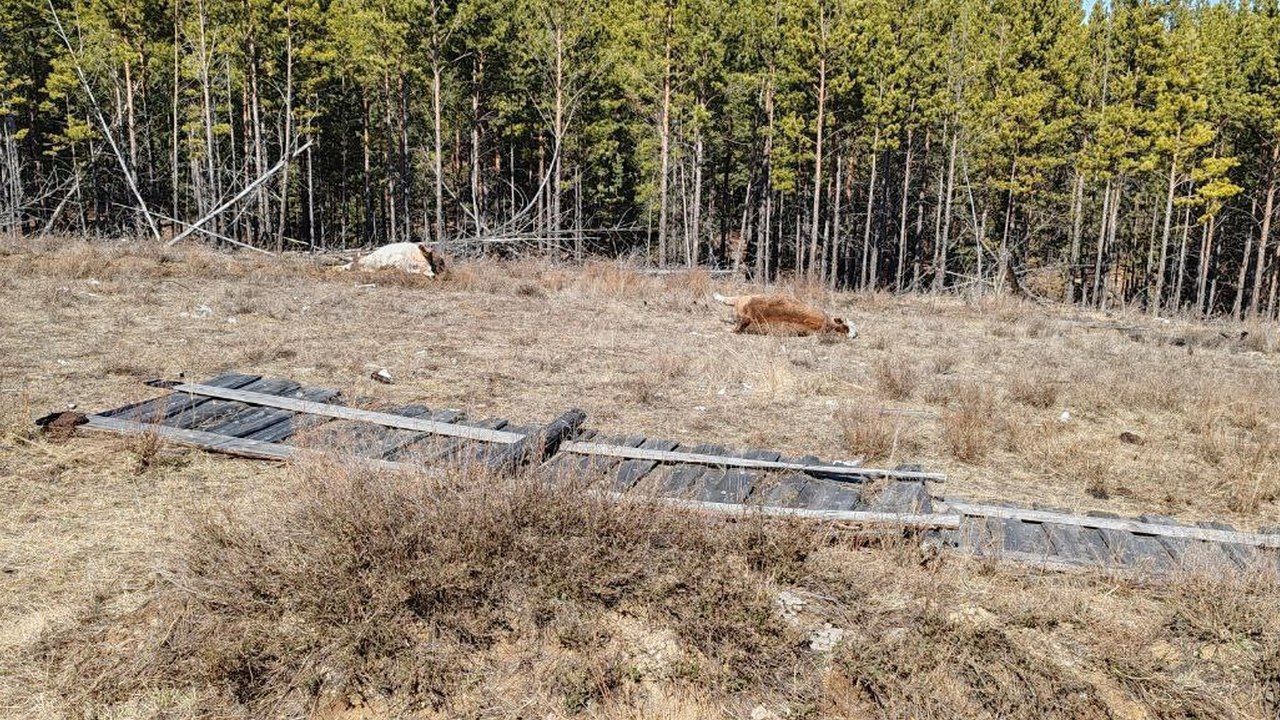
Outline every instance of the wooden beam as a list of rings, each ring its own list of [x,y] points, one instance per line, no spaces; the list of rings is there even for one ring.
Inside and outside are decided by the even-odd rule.
[[[736,458],[713,455],[658,450],[585,442],[569,442],[561,445],[560,451],[586,455],[597,455],[673,463],[686,463],[707,465],[719,467],[738,467],[751,469],[796,471],[823,477],[853,477],[857,478],[878,477],[906,480],[943,481],[947,478],[943,474],[875,468],[832,465],[807,465],[799,463]]]
[[[307,414],[319,415],[435,434],[494,443],[513,443],[523,439],[526,434],[479,428],[421,418],[415,418],[337,405],[240,390],[197,384],[182,383],[171,388],[175,392],[241,402],[248,404],[284,409]]]
[[[93,414],[82,427],[89,430],[128,435],[154,435],[165,441],[238,457],[260,460],[287,461],[313,457],[335,457],[326,452],[282,444],[228,436],[208,432],[127,420]],[[339,459],[348,460],[388,470],[410,470],[418,467],[411,464],[341,455]]]
[[[287,445],[226,436],[202,431],[178,428],[93,415],[83,427],[87,429],[129,435],[154,435],[166,441],[235,456],[263,460],[286,461],[328,456],[386,470],[399,471],[423,470],[422,466],[411,463],[339,455]],[[635,502],[651,501],[681,509],[732,515],[746,515],[757,513],[769,516],[788,517],[817,520],[927,528],[958,528],[961,517],[953,514],[903,514],[857,511],[833,511],[706,502],[686,499],[609,492],[601,494],[612,500]]]
[[[599,492],[611,500],[633,502],[651,502],[680,509],[726,515],[748,516],[754,514],[776,517],[783,517],[862,524],[875,524],[917,528],[932,528],[959,529],[961,516],[957,514],[901,514],[888,512],[824,510],[763,505],[720,503],[662,496],[612,492]]]
[[[1280,534],[1264,534],[1196,527],[1150,523],[1126,519],[1063,514],[1036,510],[969,503],[961,501],[948,500],[941,504],[952,511],[967,516],[1011,519],[1048,524],[1072,525],[1081,527],[1121,531],[1144,535],[1182,538],[1184,539],[1275,548],[1280,548]]]

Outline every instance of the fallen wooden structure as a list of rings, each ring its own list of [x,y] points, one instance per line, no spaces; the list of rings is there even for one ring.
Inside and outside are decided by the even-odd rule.
[[[975,502],[937,494],[946,477],[914,467],[880,468],[825,462],[814,456],[790,458],[769,449],[732,450],[717,445],[635,436],[605,436],[583,426],[586,416],[580,410],[567,410],[545,424],[518,424],[503,418],[469,419],[463,411],[414,405],[368,408],[345,404],[338,390],[304,386],[294,381],[240,373],[227,373],[199,382],[152,382],[167,394],[86,417],[85,429],[122,434],[153,434],[165,441],[243,457],[284,462],[324,454],[389,470],[414,470],[446,464],[477,465],[498,473],[531,472],[621,501],[653,501],[692,511],[722,515],[758,514],[909,530],[948,550],[1053,568],[1094,567],[1159,573],[1190,566],[1280,571],[1280,533],[1244,533],[1221,523],[1185,524],[1164,516],[1119,517],[1041,508]]]

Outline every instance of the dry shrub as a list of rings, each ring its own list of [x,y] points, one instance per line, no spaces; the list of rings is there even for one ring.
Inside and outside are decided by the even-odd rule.
[[[1052,377],[1042,372],[1030,371],[1018,374],[1011,378],[1008,385],[1008,395],[1012,400],[1031,407],[1044,409],[1052,407],[1056,404],[1059,393],[1059,385]]]
[[[654,296],[655,281],[640,273],[634,268],[618,262],[588,261],[582,268],[578,283],[579,288],[589,295],[616,299],[620,299],[637,295]]]
[[[911,453],[916,452],[922,447],[916,426],[910,419],[885,413],[881,408],[848,407],[837,413],[836,418],[846,450],[867,460],[882,460],[894,457],[900,451]]]
[[[663,276],[662,284],[668,294],[685,295],[690,299],[695,300],[707,297],[712,294],[712,282],[710,273],[705,268],[698,268]]]
[[[995,442],[995,403],[991,393],[986,387],[975,384],[964,384],[956,387],[951,401],[941,417],[942,439],[948,450],[953,456],[962,461],[975,464],[985,459]]]
[[[1277,332],[1274,326],[1258,324],[1250,324],[1245,330],[1246,334],[1239,340],[1240,347],[1247,350],[1263,353],[1271,353],[1276,351],[1277,345]]]
[[[1240,439],[1232,443],[1231,449],[1221,457],[1220,483],[1226,491],[1226,504],[1230,510],[1240,513],[1253,513],[1265,504],[1271,503],[1280,498],[1280,441],[1268,434],[1254,434],[1253,437]]]
[[[895,400],[904,400],[911,397],[919,383],[919,372],[915,365],[900,356],[880,359],[873,368],[873,376],[879,389],[888,397]]]
[[[716,525],[641,503],[610,503],[565,486],[479,475],[399,476],[314,465],[270,501],[221,511],[197,522],[185,551],[161,574],[141,607],[115,615],[92,611],[74,628],[48,639],[43,653],[72,712],[86,716],[162,692],[195,697],[205,716],[300,717],[335,700],[361,695],[399,717],[434,711],[450,716],[479,692],[503,693],[510,688],[484,686],[517,653],[527,658],[520,668],[521,687],[531,688],[523,714],[543,717],[633,691],[640,678],[613,636],[619,616],[638,618],[674,639],[676,656],[665,670],[707,690],[788,691],[794,672],[810,664],[795,635],[776,613],[767,578],[793,573],[818,541],[800,527],[775,532],[757,521]]]
[[[1259,566],[1248,566],[1237,571],[1226,571],[1220,566],[1206,569],[1193,566],[1184,568],[1174,575],[1168,589],[1171,602],[1169,625],[1180,632],[1200,640],[1220,642],[1268,642],[1280,650],[1280,578],[1273,569],[1264,566],[1265,558],[1259,558]]]
[[[844,443],[845,449],[868,460],[876,460],[888,457],[893,450],[896,434],[894,425],[876,409],[853,407],[842,410],[836,417]]]
[[[937,375],[948,375],[954,372],[959,362],[959,356],[954,352],[944,350],[943,352],[936,354],[930,358],[930,366],[933,373]]]

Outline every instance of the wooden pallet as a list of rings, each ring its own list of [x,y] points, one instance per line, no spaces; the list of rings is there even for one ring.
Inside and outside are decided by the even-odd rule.
[[[634,436],[605,437],[581,427],[586,415],[573,409],[542,425],[516,424],[502,418],[469,419],[463,411],[415,405],[369,408],[345,405],[336,389],[305,387],[291,380],[228,372],[198,383],[157,383],[170,391],[162,396],[89,416],[88,429],[119,433],[153,433],[168,441],[251,458],[284,461],[315,453],[337,453],[384,469],[401,470],[445,463],[481,464],[498,472],[533,471],[554,482],[571,483],[615,499],[656,501],[695,511],[720,514],[756,513],[860,524],[887,524],[924,533],[935,543],[959,552],[1051,567],[1100,567],[1160,573],[1188,567],[1280,569],[1280,534],[1239,532],[1222,523],[1183,524],[1160,515],[1129,518],[939,498],[930,489],[944,477],[915,467],[872,468],[823,462],[815,456],[791,457],[766,449],[731,450],[717,445]]]

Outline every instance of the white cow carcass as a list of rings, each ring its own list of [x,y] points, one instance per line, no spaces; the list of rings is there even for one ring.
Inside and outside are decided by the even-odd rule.
[[[443,256],[421,243],[401,242],[385,245],[345,266],[346,268],[364,271],[374,271],[388,269],[396,269],[407,273],[424,275],[428,277],[434,277],[443,272],[444,267]]]

